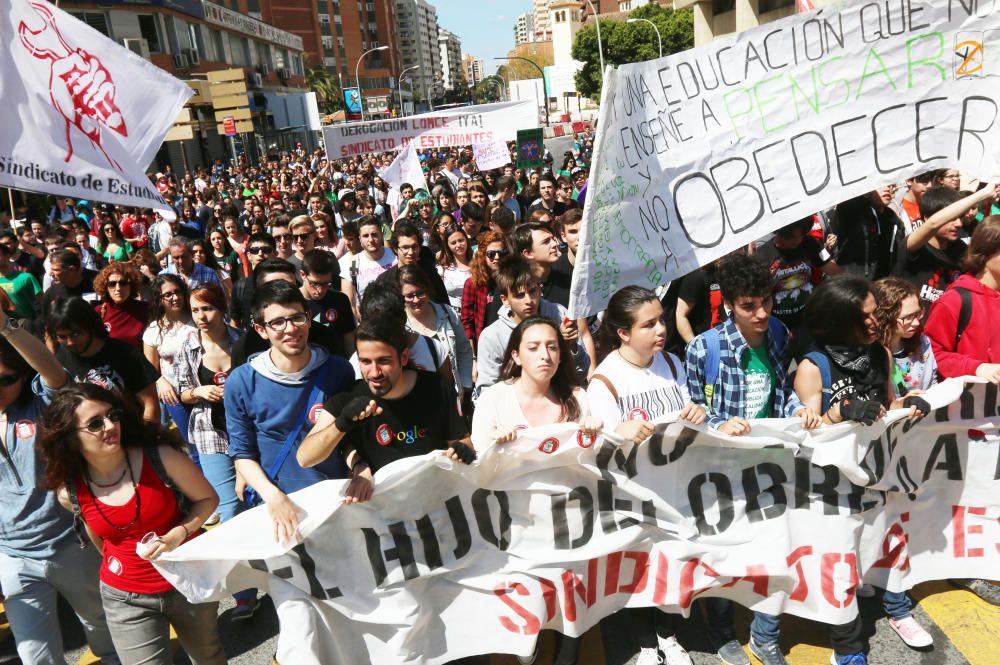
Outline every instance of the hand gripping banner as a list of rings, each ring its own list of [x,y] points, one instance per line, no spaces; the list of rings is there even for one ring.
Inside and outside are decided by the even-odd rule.
[[[927,580],[995,576],[1000,564],[1000,442],[997,387],[971,379],[947,381],[925,395],[935,412],[916,422],[897,410],[871,427],[844,423],[806,433],[795,420],[756,420],[750,437],[733,438],[678,423],[661,423],[650,440],[635,446],[607,433],[592,441],[569,424],[523,430],[515,441],[487,449],[473,467],[454,465],[438,453],[402,460],[379,471],[371,503],[340,506],[345,481],[326,481],[291,496],[309,514],[302,527],[303,541],[291,548],[274,544],[267,509],[252,509],[167,555],[157,566],[190,600],[208,600],[251,586],[269,589],[282,621],[277,660],[289,663],[439,663],[479,653],[530,653],[541,628],[577,636],[620,607],[655,606],[667,612],[689,613],[696,598],[723,597],[772,614],[787,613],[839,625],[858,612],[853,591],[862,581],[897,592]]]

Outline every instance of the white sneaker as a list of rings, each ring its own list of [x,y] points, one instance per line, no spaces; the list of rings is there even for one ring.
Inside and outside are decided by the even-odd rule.
[[[867,599],[872,598],[876,595],[876,591],[874,587],[870,585],[866,584],[862,584],[856,588],[856,597]]]
[[[663,639],[658,636],[659,649],[663,656],[662,662],[668,665],[692,665],[692,661],[687,651],[682,647],[674,636]]]
[[[204,526],[209,527],[216,525],[220,522],[220,516],[216,511],[204,522]]]
[[[664,661],[660,656],[658,650],[655,648],[641,648],[634,665],[660,665],[664,663]]]
[[[919,649],[929,647],[933,644],[933,637],[911,616],[900,620],[896,620],[890,617],[888,621],[890,626],[908,646]]]

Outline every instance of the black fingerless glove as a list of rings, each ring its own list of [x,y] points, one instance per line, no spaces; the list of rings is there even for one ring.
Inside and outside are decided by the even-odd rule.
[[[460,462],[467,465],[476,460],[477,456],[476,451],[470,446],[460,443],[451,444],[452,451],[453,449]]]
[[[866,425],[870,425],[878,419],[881,411],[881,404],[877,401],[873,400],[853,399],[844,399],[840,404],[840,413],[843,420],[853,421],[862,423]]]
[[[919,396],[909,396],[904,398],[902,403],[905,408],[915,407],[920,412],[925,415],[929,414],[931,411],[931,406],[926,400]]]
[[[343,408],[335,420],[335,425],[339,431],[346,434],[359,425],[360,421],[354,419],[366,410],[371,400],[363,397],[358,396],[351,399]]]

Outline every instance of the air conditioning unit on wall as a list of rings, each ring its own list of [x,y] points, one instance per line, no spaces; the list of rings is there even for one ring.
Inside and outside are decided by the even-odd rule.
[[[187,53],[181,52],[183,53],[174,54],[173,59],[175,68],[180,69],[189,69],[191,66]]]
[[[147,40],[142,38],[126,38],[122,40],[124,47],[147,60],[151,59]]]

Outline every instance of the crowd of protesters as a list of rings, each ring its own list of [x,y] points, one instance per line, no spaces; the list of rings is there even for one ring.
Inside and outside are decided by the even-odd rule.
[[[846,421],[872,423],[898,407],[919,418],[930,410],[920,393],[942,378],[975,375],[1000,384],[1000,255],[1000,191],[945,169],[881,188],[789,226],[653,292],[634,285],[617,291],[599,315],[572,321],[568,309],[593,143],[584,133],[564,157],[542,168],[478,171],[469,148],[420,152],[424,181],[391,188],[378,174],[395,156],[387,154],[332,161],[299,148],[258,165],[218,162],[179,177],[167,169],[150,177],[178,214],[174,220],[143,210],[59,198],[0,232],[0,405],[3,416],[0,481],[6,494],[0,531],[0,588],[21,660],[28,665],[63,662],[55,594],[65,596],[83,623],[92,649],[106,663],[170,663],[170,624],[194,664],[225,663],[213,604],[190,604],[149,562],[251,506],[264,503],[277,541],[294,542],[301,512],[288,495],[325,479],[349,479],[344,502],[364,502],[378,491],[373,474],[394,460],[438,450],[467,465],[485,448],[513,441],[523,428],[573,421],[589,437],[606,429],[638,444],[651,437],[656,421],[669,413],[735,437],[750,434],[754,418],[796,417],[806,429]],[[602,621],[603,641],[629,644],[641,663],[690,664],[673,617],[651,609],[627,609]],[[724,664],[749,663],[733,629],[733,602],[712,599],[702,603],[708,634]],[[912,648],[928,648],[933,638],[914,618],[908,593],[881,594],[891,628]],[[783,665],[779,617],[756,612],[748,649],[764,665]],[[830,628],[834,665],[864,665],[867,651],[859,619]],[[260,605],[258,590],[240,590],[228,621],[246,621]],[[985,579],[956,582],[996,605],[1000,592]],[[562,637],[554,662],[577,663],[579,639]]]

